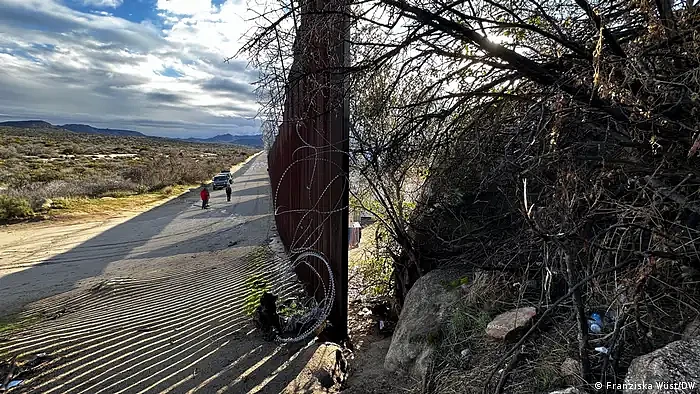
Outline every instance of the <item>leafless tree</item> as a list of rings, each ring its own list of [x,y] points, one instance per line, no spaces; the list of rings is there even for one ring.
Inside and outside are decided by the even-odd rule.
[[[655,319],[667,312],[653,300],[673,298],[675,311],[698,310],[697,286],[685,285],[680,273],[687,269],[700,269],[699,219],[700,77],[700,8],[696,1],[556,0],[467,0],[445,1],[370,0],[353,2],[347,16],[351,21],[352,64],[338,71],[348,79],[345,93],[352,102],[352,168],[365,179],[365,188],[379,204],[380,215],[395,240],[394,256],[399,297],[425,272],[465,256],[476,267],[541,278],[546,271],[561,272],[568,285],[564,299],[539,301],[549,314],[565,301],[572,303],[577,323],[581,375],[590,383],[594,376],[616,380],[622,362],[633,354],[622,354],[624,339],[651,348],[657,345],[646,333],[655,328],[671,331],[677,328]],[[265,106],[270,119],[278,121],[291,60],[304,47],[293,43],[304,5],[293,1],[259,16],[262,22],[245,48],[264,72],[260,87],[267,92]],[[621,325],[632,322],[637,335],[624,338],[617,329],[610,346],[616,361],[594,366],[589,360],[588,310],[595,304],[611,305],[623,288],[629,297]],[[494,387],[502,391],[509,374],[503,373]],[[408,199],[407,191],[416,182],[418,191]],[[507,357],[519,351],[515,346]]]

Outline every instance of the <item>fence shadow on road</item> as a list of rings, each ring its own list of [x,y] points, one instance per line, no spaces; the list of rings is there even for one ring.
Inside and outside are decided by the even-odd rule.
[[[42,298],[71,290],[83,280],[101,275],[110,264],[124,259],[145,249],[157,249],[195,238],[208,231],[217,222],[211,221],[200,225],[186,224],[173,226],[173,219],[183,220],[191,217],[198,218],[201,214],[191,202],[199,201],[198,190],[188,193],[141,214],[98,235],[63,253],[38,263],[32,262],[32,256],[23,256],[22,260],[8,264],[3,262],[0,271],[28,267],[21,271],[0,277],[0,313],[5,314],[15,312],[11,307],[18,304],[26,304]],[[269,212],[269,191],[261,194],[260,201],[249,201],[239,208],[251,210],[258,208],[261,214]],[[263,155],[242,166],[233,176],[242,176],[258,160],[265,160]],[[188,243],[193,247],[192,254],[201,251],[197,243]],[[173,248],[173,253],[184,253],[184,248]],[[220,218],[219,214],[213,213],[212,219]]]
[[[271,213],[268,205],[269,197],[267,193],[260,196],[262,197],[248,199],[244,201],[240,199],[232,198],[232,202],[226,202],[225,198],[216,198],[210,202],[210,208],[203,210],[200,207],[199,211],[195,210],[192,214],[182,219],[189,220],[234,218],[235,216],[242,217],[261,215]],[[198,202],[195,205],[201,206]]]
[[[167,245],[162,247],[149,250],[147,252],[134,254],[130,259],[146,259],[168,257],[179,255],[190,255],[196,253],[215,252],[234,247],[237,248],[243,247],[256,246],[260,244],[261,238],[260,234],[251,234],[246,231],[248,227],[269,226],[270,220],[269,216],[265,216],[254,219],[243,217],[238,220],[231,220],[231,225],[215,232],[198,235],[187,239],[174,245]]]
[[[282,346],[263,341],[254,330],[245,307],[247,295],[246,280],[250,275],[264,275],[274,291],[282,295],[293,292],[295,280],[288,261],[256,253],[209,263],[206,269],[193,268],[176,274],[143,278],[116,278],[68,298],[35,304],[47,313],[68,312],[53,320],[43,321],[0,343],[0,352],[25,358],[37,353],[47,352],[53,360],[34,376],[23,383],[24,392],[50,393],[183,392],[278,392],[301,370],[309,356],[302,345]],[[259,244],[261,239],[245,229],[270,227],[269,187],[257,187],[261,198],[240,203],[246,205],[238,208],[261,211],[238,216],[246,222],[237,226],[223,213],[196,210],[191,195],[178,198],[119,225],[55,257],[21,271],[0,278],[0,294],[22,293],[19,299],[30,300],[43,295],[35,291],[37,281],[43,280],[55,294],[71,290],[83,280],[103,274],[110,264],[120,261],[169,257]],[[239,170],[241,175],[257,160],[265,160],[264,156],[252,161]],[[207,230],[207,225],[204,214],[214,227]],[[250,177],[263,180],[258,173]],[[228,246],[239,237],[236,245]]]
[[[29,265],[31,266],[23,270],[0,278],[1,311],[5,312],[7,307],[14,304],[35,301],[46,296],[57,294],[71,290],[82,280],[100,276],[111,263],[124,259],[134,251],[144,246],[149,242],[160,242],[168,239],[158,237],[171,222],[175,215],[166,214],[182,204],[181,199],[176,199],[110,229],[61,254],[38,263],[31,262],[31,256],[18,262],[14,267]],[[3,264],[3,269],[11,268]]]

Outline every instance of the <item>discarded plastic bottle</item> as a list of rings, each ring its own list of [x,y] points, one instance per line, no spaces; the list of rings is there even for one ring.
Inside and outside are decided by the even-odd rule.
[[[600,353],[604,354],[608,354],[609,353],[609,349],[605,347],[596,347],[595,350]]]
[[[589,321],[589,330],[590,332],[598,334],[602,332],[603,323],[601,317],[598,313],[593,313],[592,315],[591,313],[591,318]]]

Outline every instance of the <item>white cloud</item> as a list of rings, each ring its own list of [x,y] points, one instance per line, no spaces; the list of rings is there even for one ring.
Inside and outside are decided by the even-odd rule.
[[[229,0],[215,8],[209,1],[182,0],[158,1],[157,6],[164,20],[154,22],[134,23],[107,13],[81,12],[69,8],[57,0],[0,0],[0,87],[0,114],[8,114],[18,118],[41,118],[59,123],[90,123],[98,127],[131,128],[144,132],[162,135],[212,135],[224,132],[253,134],[258,132],[259,123],[250,119],[258,111],[251,84],[256,73],[248,69],[246,59],[239,59],[224,64],[223,59],[231,56],[240,48],[242,35],[248,30],[244,21],[246,9],[243,1]],[[89,0],[93,3],[107,4],[108,0]],[[164,27],[155,27],[160,22],[165,22]]]
[[[83,4],[87,6],[101,7],[104,8],[117,8],[123,4],[123,0],[83,0]]]
[[[215,7],[213,7],[210,0],[157,0],[157,9],[173,14],[180,15],[196,15],[209,14],[215,11]]]
[[[169,41],[188,46],[200,45],[215,53],[220,54],[221,58],[232,56],[240,47],[249,27],[245,19],[251,14],[244,1],[229,1],[224,2],[219,8],[212,7],[208,8],[208,12],[189,13],[185,16],[172,20],[172,26],[166,34]],[[180,0],[184,3],[190,4],[188,0]],[[201,5],[201,9],[207,8]],[[198,3],[193,0],[192,4]]]

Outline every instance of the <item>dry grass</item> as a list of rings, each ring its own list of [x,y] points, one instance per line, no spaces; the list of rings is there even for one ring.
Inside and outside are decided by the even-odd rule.
[[[46,199],[56,200],[63,209],[59,215],[95,213],[104,210],[126,210],[163,199],[169,195],[206,181],[223,169],[232,167],[242,162],[256,150],[240,146],[192,143],[160,138],[124,137],[74,133],[52,129],[21,129],[0,127],[0,193],[19,202],[28,203],[32,210],[25,215],[10,214],[0,216],[0,220],[19,219],[34,216],[35,211],[39,217],[48,213],[56,216],[57,210],[47,212]],[[116,200],[101,200],[102,197],[116,198]]]
[[[48,213],[51,217],[58,218],[65,218],[88,215],[93,216],[97,214],[109,214],[122,212],[137,211],[143,210],[144,207],[178,195],[198,186],[198,185],[178,185],[174,186],[170,186],[159,192],[139,194],[119,197],[87,198],[67,198],[54,200],[54,204],[58,209],[51,209]]]
[[[350,275],[356,276],[360,279],[354,283],[362,284],[360,288],[356,289],[362,296],[382,296],[390,293],[390,288],[391,262],[382,252],[378,245],[377,239],[382,230],[379,223],[374,223],[362,229],[361,241],[358,247],[350,250],[348,258]]]
[[[15,314],[16,315],[3,316],[0,320],[0,337],[6,336],[20,330],[42,319],[40,315],[32,315],[21,317]],[[0,358],[4,357],[0,353]]]

